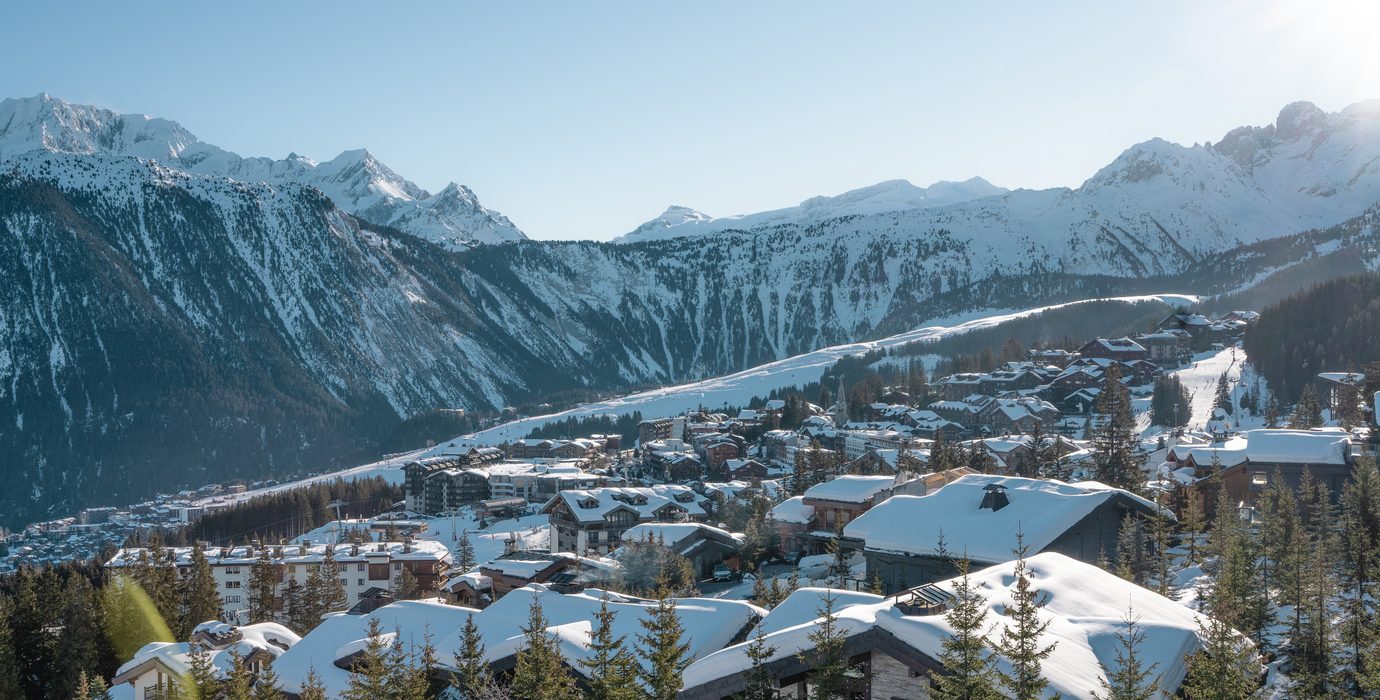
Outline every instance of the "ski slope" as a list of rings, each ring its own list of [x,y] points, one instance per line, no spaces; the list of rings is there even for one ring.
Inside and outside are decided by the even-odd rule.
[[[888,349],[919,341],[931,341],[988,327],[1048,310],[1095,301],[1121,301],[1128,302],[1159,301],[1172,305],[1197,303],[1197,296],[1182,294],[1157,294],[1089,299],[1011,312],[1001,312],[975,318],[943,319],[907,332],[877,340],[828,347],[762,365],[729,375],[676,386],[662,388],[580,406],[565,411],[519,419],[455,439],[433,449],[439,452],[456,445],[494,445],[523,438],[539,427],[572,418],[583,419],[601,415],[620,416],[640,412],[645,418],[671,416],[701,407],[711,410],[728,406],[745,406],[755,397],[768,395],[772,390],[802,385],[820,380],[825,371],[840,359],[879,349]],[[1211,392],[1207,392],[1210,412]]]
[[[1190,398],[1191,417],[1186,427],[1195,430],[1203,429],[1211,418],[1214,406],[1216,388],[1220,377],[1225,371],[1235,401],[1237,397],[1235,389],[1240,380],[1246,356],[1241,348],[1230,347],[1215,353],[1206,353],[1195,356],[1195,360],[1190,366],[1171,372],[1181,381]]]

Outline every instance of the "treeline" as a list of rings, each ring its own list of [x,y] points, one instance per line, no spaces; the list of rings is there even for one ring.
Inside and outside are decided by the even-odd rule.
[[[638,427],[643,418],[640,411],[625,415],[613,415],[605,414],[584,418],[573,417],[539,426],[526,437],[537,439],[571,439],[597,434],[616,434],[621,436],[625,446],[630,446],[638,437],[639,432]]]
[[[395,503],[403,498],[403,487],[389,484],[382,476],[350,480],[337,479],[252,498],[231,507],[210,512],[198,520],[181,535],[170,535],[167,542],[190,541],[204,541],[219,545],[242,543],[257,539],[266,544],[298,536],[335,519],[335,509],[330,505],[334,500],[344,501],[339,511],[343,517],[367,517],[389,511]]]
[[[1380,274],[1372,273],[1327,281],[1268,306],[1246,337],[1244,346],[1252,364],[1267,380],[1273,393],[1283,402],[1291,403],[1298,398],[1305,385],[1315,383],[1317,373],[1327,371],[1360,371],[1368,364],[1380,361]]]
[[[105,572],[99,565],[89,562],[76,562],[41,568],[22,568],[16,573],[0,577],[0,698],[22,698],[28,700],[68,700],[80,696],[78,689],[83,678],[110,678],[122,660],[106,632],[108,619],[122,614],[101,594],[106,582]]]
[[[1169,305],[1155,301],[1132,302],[1101,300],[1073,304],[1002,322],[993,326],[948,336],[934,341],[920,341],[909,343],[894,350],[893,355],[909,355],[974,356],[989,352],[995,355],[1014,343],[1027,347],[1075,349],[1088,340],[1099,337],[1119,337],[1151,329],[1174,310]]]

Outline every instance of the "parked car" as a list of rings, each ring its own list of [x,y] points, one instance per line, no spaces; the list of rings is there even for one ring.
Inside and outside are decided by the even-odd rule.
[[[732,581],[735,577],[735,572],[725,564],[721,563],[714,567],[713,572],[713,580],[716,582]]]

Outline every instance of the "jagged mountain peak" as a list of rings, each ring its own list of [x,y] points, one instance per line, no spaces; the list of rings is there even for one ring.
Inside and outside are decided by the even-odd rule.
[[[175,121],[134,114],[120,114],[104,108],[72,103],[42,93],[36,97],[0,100],[0,160],[37,150],[93,155],[131,156],[157,161],[166,166],[195,174],[227,177],[242,181],[275,184],[297,183],[317,187],[346,211],[374,223],[392,226],[458,250],[477,244],[517,240],[527,237],[507,217],[480,206],[472,191],[464,190],[468,206],[456,207],[454,196],[434,202],[430,193],[398,174],[365,148],[349,150],[321,163],[292,152],[282,160],[259,157],[243,157],[202,141]]]

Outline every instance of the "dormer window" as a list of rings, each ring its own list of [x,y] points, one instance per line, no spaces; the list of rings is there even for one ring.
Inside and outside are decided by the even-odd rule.
[[[598,507],[599,503],[598,499],[592,498],[587,498],[579,501],[578,504],[582,509],[592,509]]]

